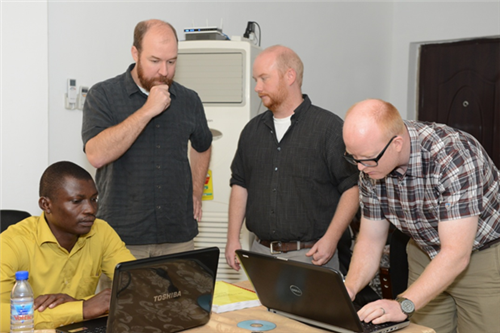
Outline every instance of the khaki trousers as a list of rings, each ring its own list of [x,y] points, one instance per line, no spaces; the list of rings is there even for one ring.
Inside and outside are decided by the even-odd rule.
[[[194,250],[194,242],[192,239],[191,241],[180,243],[165,243],[157,244],[135,245],[126,245],[126,246],[135,258],[138,259],[153,257],[170,254]],[[101,274],[96,290],[96,294],[105,289],[112,287],[112,282],[105,274]]]
[[[432,328],[438,333],[477,333],[500,333],[500,244],[497,244],[483,251],[473,251],[469,265],[446,290],[412,316],[411,321],[417,324]],[[407,246],[409,270],[409,281],[410,285],[420,276],[425,268],[430,262],[430,258],[418,247],[414,241],[410,240]]]
[[[135,245],[125,245],[136,259],[139,259],[164,255],[194,250],[194,242],[192,239],[191,241],[180,243],[165,243],[157,244]]]

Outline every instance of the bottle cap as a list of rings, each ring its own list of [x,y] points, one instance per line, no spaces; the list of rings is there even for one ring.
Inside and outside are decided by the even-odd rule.
[[[29,276],[29,272],[27,271],[19,271],[15,273],[16,280],[27,280]]]

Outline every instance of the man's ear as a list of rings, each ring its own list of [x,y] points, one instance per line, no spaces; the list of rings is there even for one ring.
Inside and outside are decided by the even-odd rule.
[[[401,152],[403,148],[403,146],[404,140],[402,136],[397,136],[393,141],[393,143],[395,146],[397,152]]]
[[[135,46],[132,46],[131,51],[132,56],[135,62],[137,63],[139,58],[139,52]]]
[[[49,198],[47,197],[43,197],[43,196],[39,198],[39,206],[45,213],[46,214],[50,214],[51,212],[51,202]]]
[[[289,85],[292,85],[296,80],[297,75],[294,69],[290,68],[286,71],[285,75]]]

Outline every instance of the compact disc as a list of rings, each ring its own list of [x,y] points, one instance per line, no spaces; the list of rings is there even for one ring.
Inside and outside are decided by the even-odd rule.
[[[250,330],[253,332],[267,331],[276,328],[275,324],[271,322],[260,320],[248,320],[237,323],[239,324],[236,325],[241,328]]]

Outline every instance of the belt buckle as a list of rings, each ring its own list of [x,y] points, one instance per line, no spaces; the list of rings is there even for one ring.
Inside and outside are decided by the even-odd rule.
[[[281,250],[277,251],[275,251],[273,245],[275,244],[279,244],[280,248],[281,246],[281,241],[271,241],[270,244],[270,253],[273,254],[281,254],[282,252]]]

